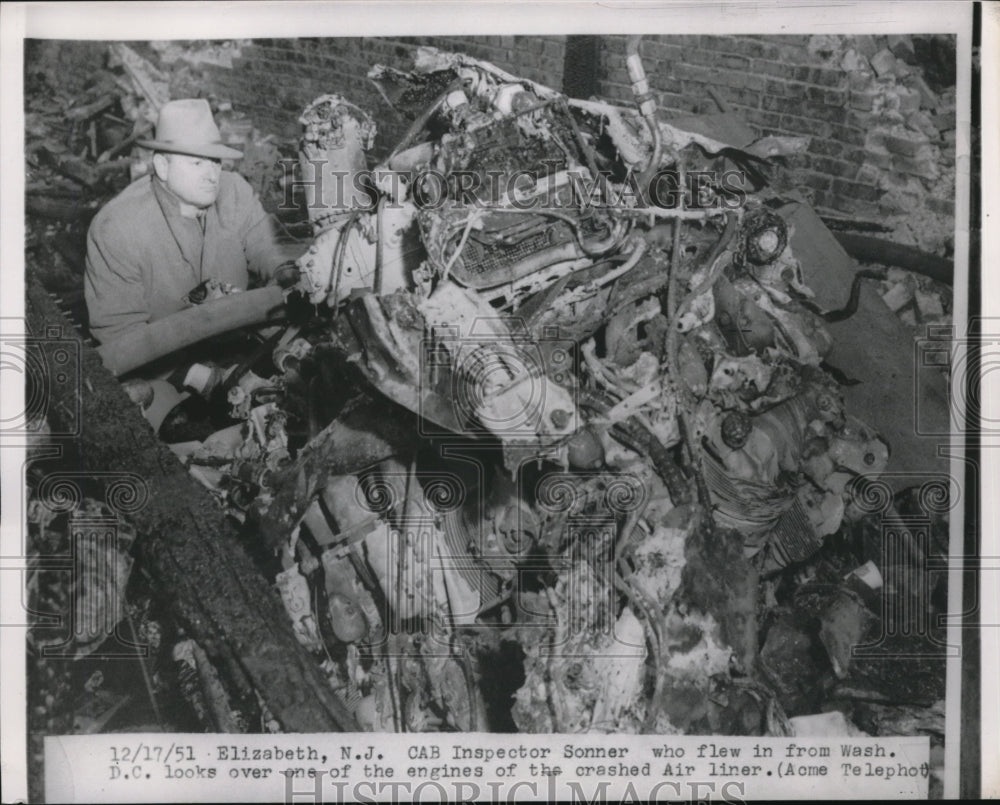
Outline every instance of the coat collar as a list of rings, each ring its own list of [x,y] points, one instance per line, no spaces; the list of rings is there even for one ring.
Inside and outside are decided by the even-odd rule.
[[[199,218],[189,218],[181,215],[179,198],[155,175],[151,177],[153,193],[161,210],[167,225],[175,242],[183,257],[199,280],[203,279],[203,262],[206,235],[213,221],[217,221],[216,203],[204,211],[204,215]]]

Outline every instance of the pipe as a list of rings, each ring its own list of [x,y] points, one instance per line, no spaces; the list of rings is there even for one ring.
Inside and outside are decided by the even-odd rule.
[[[354,227],[360,219],[360,213],[356,210],[351,212],[349,218],[341,230],[333,257],[330,280],[327,290],[327,303],[334,307],[338,305],[340,300],[338,298],[343,262],[345,257],[348,240]]]
[[[623,229],[627,229],[627,225],[623,225],[619,219],[614,222],[611,234],[602,241],[588,243],[584,239],[580,221],[570,214],[551,208],[525,209],[514,208],[503,210],[504,214],[516,214],[541,215],[559,219],[570,225],[573,230],[580,248],[585,255],[594,257],[601,256],[615,248],[620,244],[624,237]]]
[[[638,239],[632,253],[626,262],[622,265],[608,272],[599,279],[594,281],[593,287],[602,287],[615,280],[631,270],[636,266],[645,253],[648,247],[648,243],[644,240]]]
[[[118,376],[143,366],[161,357],[216,335],[267,321],[274,309],[283,305],[283,290],[276,285],[225,296],[178,312],[149,324],[134,334],[128,334],[97,349],[108,370]]]
[[[379,199],[376,211],[376,255],[373,280],[372,283],[374,293],[378,296],[382,296],[384,248],[385,238],[385,207],[387,196],[383,193]]]
[[[833,232],[834,237],[849,255],[859,261],[892,265],[921,274],[951,286],[954,278],[954,266],[951,260],[923,251],[918,248],[880,238],[844,232]]]
[[[662,139],[655,112],[656,108],[655,98],[651,92],[644,68],[639,53],[640,35],[628,36],[626,44],[626,64],[632,84],[631,88],[636,100],[637,106],[649,129],[653,144],[653,150],[649,161],[639,178],[639,187],[648,205],[648,195],[643,188],[647,186],[652,176],[659,166],[662,152]]]

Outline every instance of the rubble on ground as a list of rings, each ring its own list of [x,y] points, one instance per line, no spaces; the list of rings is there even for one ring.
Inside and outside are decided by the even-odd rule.
[[[919,702],[894,700],[853,650],[885,626],[877,592],[887,574],[878,517],[857,502],[891,467],[889,443],[844,403],[844,373],[826,362],[834,343],[828,324],[853,313],[819,306],[795,248],[784,197],[762,184],[687,188],[685,177],[801,150],[801,143],[781,142],[746,150],[609,103],[576,100],[466,57],[422,48],[413,72],[374,68],[388,98],[418,99],[426,116],[378,167],[384,179],[368,207],[310,210],[314,243],[300,259],[301,282],[286,295],[295,321],[270,333],[253,359],[228,370],[207,402],[223,413],[225,427],[171,445],[197,478],[246,529],[301,641],[363,726],[371,730],[702,733],[764,735],[887,734],[907,723],[940,739],[936,707],[944,683],[941,657],[923,660]],[[53,171],[99,170],[145,122],[170,85],[167,75],[120,45],[123,70],[113,81],[125,122],[117,145],[88,146],[82,156],[51,151],[57,125],[39,112],[32,155],[50,154]],[[261,708],[233,703],[195,643],[177,634],[169,647],[190,706],[206,729],[281,729]],[[306,110],[303,156],[362,171],[371,130],[364,111],[332,94]],[[889,268],[880,288],[887,309],[922,324],[946,322],[952,307],[944,286]],[[899,78],[890,50],[867,55],[842,55],[860,71]],[[661,172],[679,183],[673,204],[648,203],[641,181]],[[884,91],[919,112],[904,79]],[[226,130],[257,148],[255,132],[233,122]],[[488,666],[499,655],[510,664],[499,685]],[[898,657],[881,661],[892,674],[909,665]],[[103,100],[75,98],[70,110]]]
[[[844,210],[844,214],[866,221],[878,221],[896,242],[917,246],[924,251],[950,258],[954,249],[954,217],[956,102],[954,81],[936,81],[921,68],[917,50],[934,46],[936,38],[905,35],[867,36],[813,36],[810,50],[824,58],[826,63],[847,73],[849,85],[849,109],[863,121],[867,132],[858,180],[878,187],[883,192],[876,203],[861,205],[872,208],[864,213]],[[930,83],[936,83],[938,92],[931,88]]]

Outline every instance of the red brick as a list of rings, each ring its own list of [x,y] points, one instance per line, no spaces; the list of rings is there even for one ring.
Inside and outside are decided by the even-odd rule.
[[[519,35],[514,37],[515,40],[513,48],[525,53],[532,53],[541,55],[544,50],[544,41],[536,37]]]
[[[815,67],[810,69],[808,81],[813,84],[832,88],[841,86],[845,80],[843,71],[835,69],[819,67]]]
[[[880,77],[894,74],[896,59],[888,49],[884,48],[871,57],[870,62],[876,74]]]
[[[810,102],[801,104],[801,109],[800,114],[806,117],[822,121],[839,124],[845,123],[845,111],[843,107]]]
[[[936,128],[941,131],[945,131],[955,129],[956,125],[956,113],[953,108],[948,110],[939,110],[933,117],[933,122]]]
[[[909,127],[923,133],[931,140],[937,140],[939,136],[939,131],[926,113],[918,111],[909,114],[906,122]]]
[[[839,196],[864,201],[877,201],[882,194],[882,191],[867,185],[856,182],[838,178],[834,180],[833,187],[834,192]]]
[[[722,70],[716,70],[716,79],[718,84],[731,88],[738,89],[742,88],[746,85],[746,81],[748,77],[746,73],[733,70]]]
[[[874,37],[870,35],[858,35],[854,37],[855,48],[869,59],[878,52],[879,47]]]
[[[717,52],[729,52],[731,37],[727,36],[713,35],[699,35],[699,44],[703,48]]]
[[[867,70],[848,73],[848,88],[853,91],[856,90],[864,90],[872,87],[874,78],[873,74]]]
[[[604,72],[604,80],[610,83],[623,86],[630,86],[630,82],[628,74],[625,67],[608,67]]]
[[[938,214],[953,217],[955,213],[953,200],[928,196],[926,202],[927,208]]]
[[[746,89],[735,89],[730,94],[731,99],[735,104],[747,107],[757,108],[760,104],[761,98],[761,93]]]
[[[861,90],[854,90],[850,92],[849,104],[852,109],[864,111],[872,111],[875,100],[883,93],[879,89],[872,87]]]
[[[683,108],[683,103],[687,100],[687,96],[672,92],[660,92],[658,95],[658,101],[659,105],[665,108]]]
[[[717,63],[717,54],[697,46],[684,47],[680,60],[690,65],[697,65],[708,68],[714,68]]]
[[[908,157],[913,157],[917,155],[921,147],[927,145],[929,141],[926,135],[918,135],[912,138],[905,138],[890,134],[886,134],[883,139],[886,148],[893,153]]]
[[[789,85],[787,81],[775,78],[766,78],[764,91],[770,95],[784,97],[788,96],[789,92]]]
[[[915,90],[920,93],[921,99],[921,107],[926,109],[935,110],[940,106],[940,100],[936,93],[933,92],[920,75],[916,73],[912,73],[903,80],[904,86]]]
[[[728,54],[722,54],[719,58],[720,65],[728,69],[740,70],[745,71],[749,70],[751,62],[749,58],[742,56]]]
[[[940,171],[934,159],[929,157],[917,158],[902,156],[897,154],[892,156],[892,169],[906,174],[928,179],[935,179],[940,177]]]
[[[680,63],[675,66],[675,71],[678,78],[683,79],[688,79],[700,82],[709,85],[714,84],[714,71],[706,67],[696,65]]]
[[[887,44],[892,53],[898,59],[911,63],[915,63],[915,53],[911,37],[907,35],[889,35]]]
[[[806,55],[805,47],[808,43],[810,38],[808,35],[800,35],[783,34],[779,35],[762,35],[755,37],[766,42],[770,42],[784,46],[798,48],[802,56]]]
[[[680,59],[682,50],[680,46],[675,44],[669,44],[659,41],[651,41],[647,44],[645,41],[642,46],[642,54],[649,54],[649,58],[664,61],[674,62]]]
[[[857,218],[861,217],[873,220],[880,217],[879,205],[875,202],[869,201],[853,200],[851,209],[852,217]]]
[[[764,94],[761,101],[761,107],[768,111],[776,111],[791,114],[801,111],[801,102],[794,99],[781,97],[773,95]]]
[[[827,157],[823,157],[811,156],[809,162],[812,169],[819,172],[843,178],[853,179],[858,169],[858,166],[845,161]]]
[[[873,165],[869,163],[861,165],[854,177],[854,181],[873,186],[877,186],[879,180],[881,175],[881,171]]]
[[[779,62],[760,59],[754,59],[751,63],[751,71],[758,74],[784,78],[790,77],[790,68]]]
[[[892,165],[892,156],[888,151],[883,148],[877,149],[869,149],[866,153],[865,160],[877,168],[882,169],[889,169]]]
[[[821,138],[830,138],[833,132],[833,125],[825,121],[821,121],[800,117],[793,115],[781,115],[781,126],[785,129],[800,135],[807,134]]]
[[[863,112],[852,110],[845,116],[845,122],[850,126],[862,129],[867,129],[871,127],[874,119],[873,113],[867,112]]]
[[[761,109],[748,110],[745,116],[748,122],[758,125],[767,129],[775,129],[780,127],[780,117],[777,113],[765,111]]]
[[[829,209],[832,205],[832,194],[819,190],[813,190],[812,194],[813,200],[812,205],[818,210]]]
[[[821,173],[809,172],[802,175],[801,180],[808,187],[819,190],[828,190],[832,184],[832,178],[828,175]]]
[[[561,59],[565,57],[565,46],[559,42],[553,41],[546,41],[545,40],[543,54],[549,57]]]
[[[847,96],[846,91],[826,89],[820,87],[808,86],[805,93],[806,98],[811,102],[817,104],[831,106],[842,106],[845,101]]]
[[[778,49],[774,46],[754,40],[740,37],[731,37],[729,46],[734,52],[747,57],[756,58],[778,59]]]
[[[810,142],[807,153],[823,156],[838,157],[842,155],[846,149],[842,142],[834,140],[829,140],[818,137],[814,137]]]
[[[921,100],[920,92],[904,87],[897,87],[895,91],[900,100],[900,105],[899,110],[901,114],[906,115],[920,110]]]
[[[847,197],[831,191],[830,198],[832,199],[830,206],[838,212],[845,213],[854,213],[857,207],[858,201],[851,197]]]
[[[840,124],[833,124],[831,128],[831,136],[840,140],[850,146],[861,146],[865,144],[867,131],[846,125]]]

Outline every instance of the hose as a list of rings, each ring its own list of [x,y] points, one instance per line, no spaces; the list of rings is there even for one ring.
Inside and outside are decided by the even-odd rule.
[[[604,275],[591,283],[591,287],[599,288],[606,285],[632,270],[639,262],[648,248],[648,243],[644,240],[640,238],[636,238],[636,244],[631,254],[626,262],[622,265],[608,272]]]
[[[359,213],[355,210],[350,215],[340,233],[332,261],[330,280],[327,289],[327,296],[328,304],[337,305],[342,268],[347,246],[348,240],[354,227],[360,219]]]
[[[887,273],[884,269],[865,269],[857,271],[853,279],[848,301],[842,309],[818,313],[827,323],[834,323],[846,320],[856,313],[859,306],[862,280],[866,279],[885,280]],[[812,309],[816,306],[810,304],[805,306]]]
[[[462,235],[454,251],[446,263],[442,272],[442,282],[447,282],[451,269],[466,246],[470,233],[476,221],[476,216],[470,214],[466,221]]]
[[[384,212],[387,196],[383,194],[380,196],[376,212],[376,255],[373,280],[372,284],[374,293],[378,296],[382,296],[383,270],[383,262],[385,231]]]
[[[581,223],[577,218],[570,214],[551,208],[525,209],[512,208],[503,210],[503,214],[517,214],[538,215],[556,218],[565,222],[572,228],[578,244],[583,254],[592,257],[597,257],[605,254],[620,245],[628,228],[628,224],[623,224],[621,220],[616,220],[612,227],[612,231],[608,238],[602,241],[588,243],[584,238]]]
[[[944,284],[953,285],[954,269],[953,261],[924,251],[918,248],[880,238],[838,231],[833,233],[838,242],[850,256],[862,262],[870,262],[892,265],[927,276]]]
[[[656,101],[651,92],[644,68],[639,53],[640,35],[628,36],[626,44],[626,66],[632,83],[631,88],[640,112],[648,127],[652,138],[653,148],[649,162],[639,177],[639,189],[648,205],[648,195],[644,189],[659,166],[662,153],[662,138],[656,118]]]
[[[276,285],[230,295],[188,308],[148,324],[136,334],[130,334],[97,348],[105,366],[117,377],[178,350],[219,334],[268,321],[275,309],[281,307],[284,301],[283,290]]]

